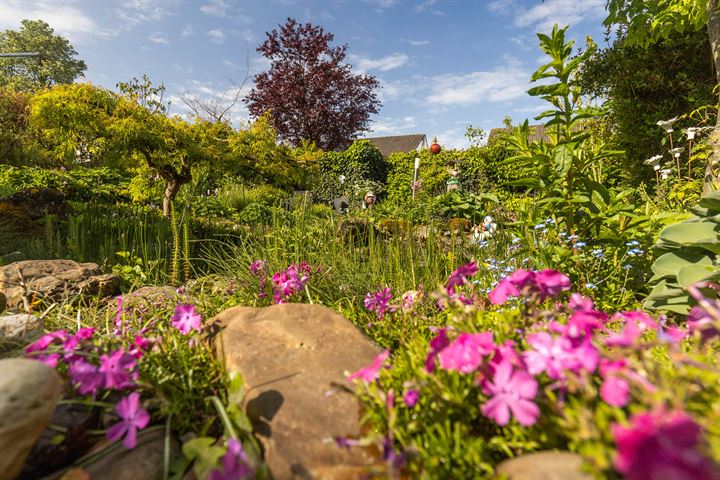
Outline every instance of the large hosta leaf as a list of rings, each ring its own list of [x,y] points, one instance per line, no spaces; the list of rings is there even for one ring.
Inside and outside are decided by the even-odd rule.
[[[688,266],[696,266],[700,268],[706,266],[712,266],[712,260],[708,255],[699,252],[677,251],[675,252],[666,253],[658,258],[652,266],[653,272],[660,277],[673,277],[677,275],[679,270]]]
[[[720,277],[720,271],[717,267],[704,265],[703,266],[697,265],[688,265],[680,269],[677,274],[677,280],[681,287],[686,288],[699,282],[714,280]]]
[[[699,246],[707,249],[715,253],[720,253],[720,225],[712,222],[704,222],[690,223],[687,222],[668,226],[661,232],[660,239],[667,242],[671,242],[685,246]]]

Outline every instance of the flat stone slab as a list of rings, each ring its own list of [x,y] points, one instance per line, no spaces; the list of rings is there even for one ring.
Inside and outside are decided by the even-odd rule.
[[[583,459],[576,453],[555,451],[546,451],[523,455],[503,462],[496,469],[498,475],[505,475],[508,480],[592,480],[592,476],[581,471]]]
[[[243,376],[247,385],[246,409],[265,451],[265,458],[274,479],[328,479],[349,480],[363,477],[366,468],[377,461],[363,450],[337,447],[334,437],[358,438],[360,434],[360,407],[354,395],[337,387],[353,388],[344,375],[368,365],[381,350],[350,322],[334,311],[324,306],[300,304],[283,304],[263,308],[235,307],[220,313],[213,320],[225,326],[219,337],[217,348],[224,355],[228,371],[238,370]]]

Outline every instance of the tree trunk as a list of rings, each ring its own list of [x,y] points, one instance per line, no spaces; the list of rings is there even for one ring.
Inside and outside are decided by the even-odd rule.
[[[718,9],[718,0],[708,0],[707,6],[708,20],[707,26],[708,32],[716,75],[716,81],[720,85],[720,12]],[[703,194],[708,194],[715,188],[716,176],[714,170],[714,166],[720,162],[720,109],[716,121],[716,125],[709,138],[712,151],[708,159],[704,179]]]
[[[181,184],[176,178],[172,180],[166,180],[165,187],[163,195],[163,213],[165,218],[170,218],[172,200],[173,201],[180,188]]]

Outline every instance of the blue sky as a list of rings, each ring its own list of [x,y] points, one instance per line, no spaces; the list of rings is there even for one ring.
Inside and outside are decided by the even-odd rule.
[[[320,25],[335,35],[335,43],[348,45],[348,60],[358,72],[370,73],[380,79],[383,106],[373,119],[371,136],[424,132],[449,148],[466,146],[464,134],[468,124],[485,130],[502,125],[503,116],[510,115],[517,122],[541,112],[543,103],[526,95],[529,77],[543,59],[534,33],[551,30],[553,23],[571,24],[570,35],[581,46],[587,34],[603,45],[604,0],[198,0],[0,0],[0,29],[17,28],[22,18],[44,19],[58,32],[68,37],[88,67],[86,80],[113,89],[116,83],[147,73],[154,83],[165,82],[172,113],[185,114],[179,94],[208,98],[220,96],[232,83],[242,81],[250,69],[246,89],[252,87],[252,76],[268,66],[255,50],[269,32],[290,17]],[[249,115],[241,103],[232,112],[234,122],[246,121]]]

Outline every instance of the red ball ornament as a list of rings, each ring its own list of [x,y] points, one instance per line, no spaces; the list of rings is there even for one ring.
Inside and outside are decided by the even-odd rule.
[[[434,138],[432,143],[429,148],[430,152],[435,155],[439,154],[441,151],[441,146],[437,142],[437,138]]]

